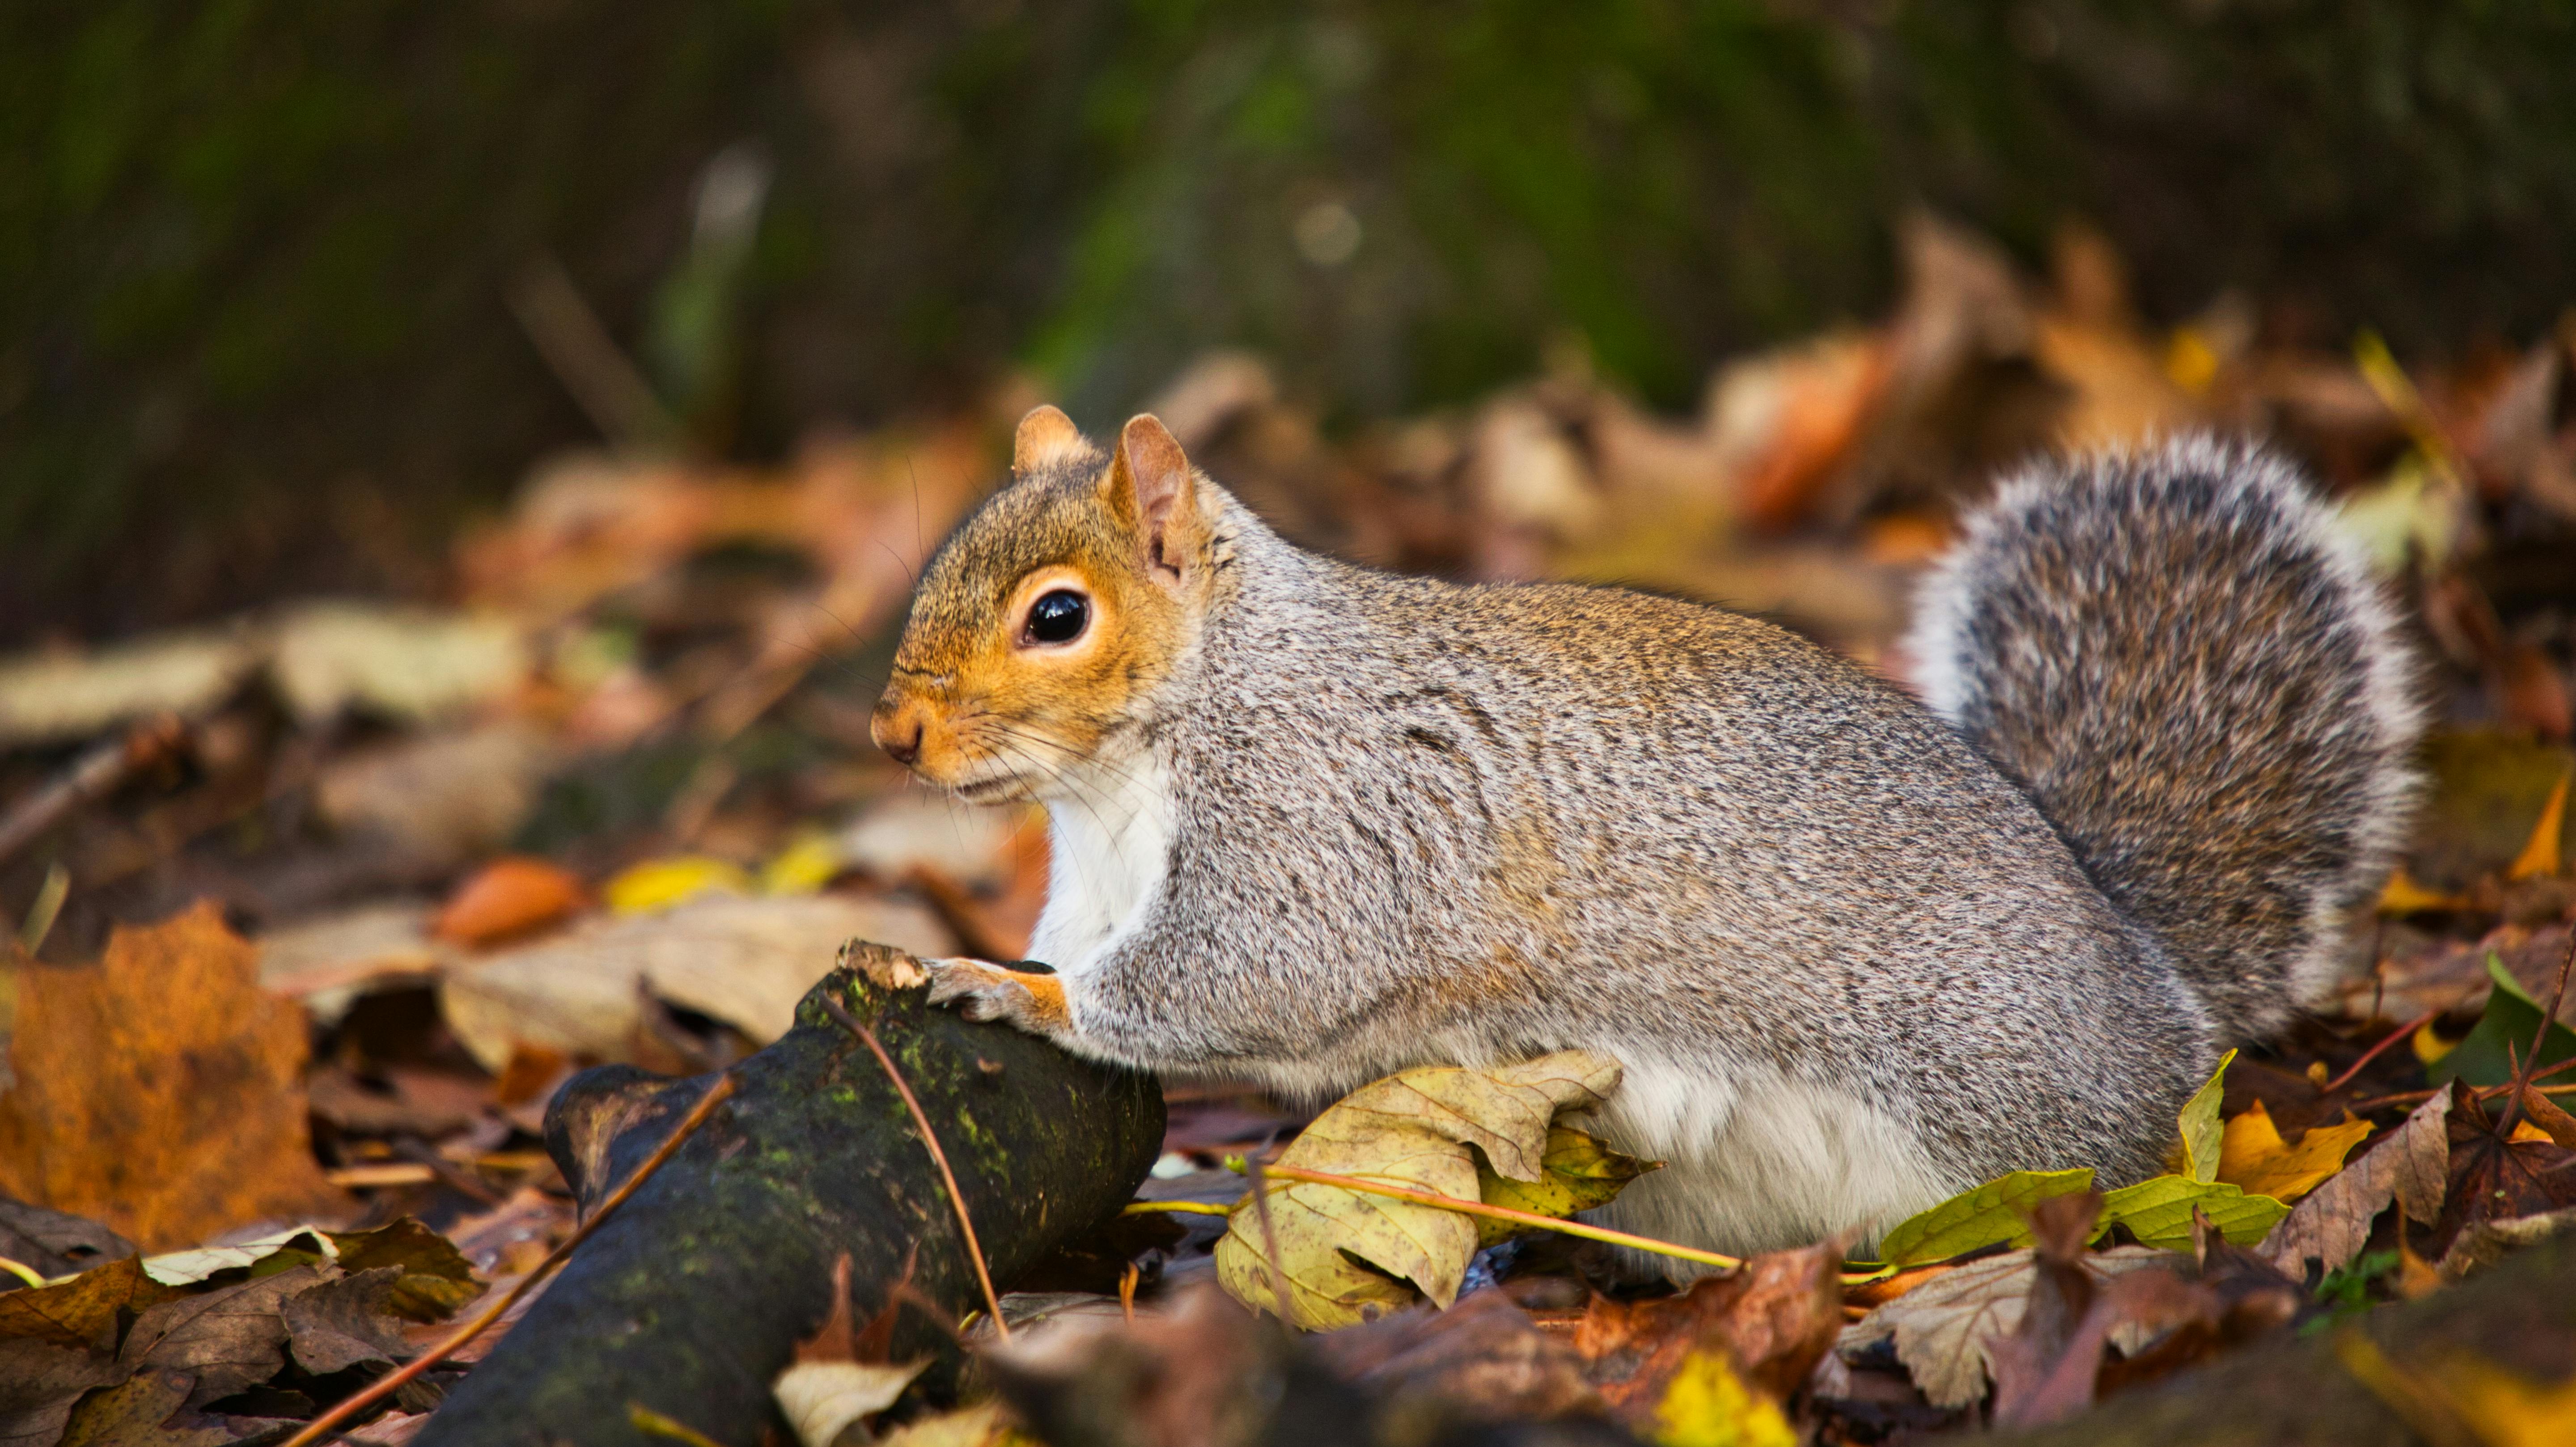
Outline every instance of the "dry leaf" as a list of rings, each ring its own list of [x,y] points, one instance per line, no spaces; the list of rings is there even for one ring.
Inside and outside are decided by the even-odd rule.
[[[1790,1424],[1778,1400],[1747,1385],[1723,1350],[1702,1349],[1691,1352],[1674,1374],[1654,1413],[1655,1441],[1665,1447],[1795,1447],[1801,1436]]]
[[[799,898],[708,898],[652,916],[590,920],[539,942],[500,951],[457,967],[441,984],[441,1007],[449,1026],[481,1064],[498,1074],[521,1047],[598,1060],[634,1060],[643,1026],[641,992],[734,1026],[756,1044],[768,1044],[792,1026],[795,1006],[808,988],[832,968],[838,948],[852,937],[881,940],[926,958],[953,954],[954,942],[930,912],[908,904],[825,895]]]
[[[527,676],[531,659],[519,624],[497,615],[447,613],[400,605],[333,601],[300,605],[278,623],[270,671],[288,705],[308,728],[329,721],[354,704],[410,724],[431,722],[506,696]]]
[[[1558,1112],[1596,1107],[1617,1084],[1621,1068],[1605,1056],[1567,1051],[1489,1071],[1450,1066],[1416,1068],[1364,1085],[1316,1118],[1282,1156],[1278,1164],[1367,1178],[1384,1184],[1474,1200],[1479,1190],[1474,1146],[1498,1174],[1525,1182],[1541,1178],[1550,1126]],[[1439,1208],[1302,1181],[1272,1188],[1267,1212],[1278,1252],[1277,1267],[1291,1288],[1290,1319],[1307,1328],[1330,1329],[1365,1321],[1370,1309],[1398,1309],[1413,1300],[1407,1280],[1443,1307],[1454,1299],[1479,1235],[1473,1218]],[[1275,1312],[1261,1210],[1237,1209],[1215,1251],[1219,1280],[1239,1301]]]
[[[1029,1444],[1032,1440],[1015,1431],[1009,1415],[999,1402],[991,1401],[908,1422],[877,1439],[877,1447],[1009,1447],[1013,1444]]]
[[[2339,1125],[2312,1127],[2294,1148],[2285,1143],[2259,1097],[2246,1112],[2227,1122],[2218,1180],[2239,1186],[2247,1192],[2293,1203],[2340,1170],[2349,1151],[2372,1133],[2370,1123],[2349,1116]]]
[[[1893,1335],[1898,1356],[1933,1406],[1963,1408],[1985,1395],[1993,1342],[2019,1329],[2037,1272],[2035,1252],[2027,1248],[1974,1261],[1945,1272],[1879,1308],[1841,1334],[1839,1346],[1847,1353]],[[2124,1246],[2085,1255],[2081,1267],[2100,1283],[2137,1269],[2171,1264],[2173,1254],[2139,1246]]]
[[[162,636],[93,651],[26,653],[0,661],[0,747],[85,739],[124,721],[161,713],[196,716],[218,705],[259,662],[257,641],[236,631]]]
[[[1588,1362],[1587,1374],[1609,1405],[1634,1427],[1647,1424],[1694,1353],[1717,1346],[1757,1389],[1778,1400],[1792,1395],[1832,1345],[1842,1325],[1840,1284],[1841,1242],[1756,1256],[1735,1272],[1700,1278],[1679,1296],[1625,1302],[1595,1295],[1574,1334],[1574,1347]]]
[[[774,1381],[772,1389],[781,1411],[805,1447],[830,1447],[852,1423],[891,1407],[930,1360],[926,1358],[906,1365],[849,1361],[804,1361],[789,1365]]]
[[[308,1051],[302,1011],[259,990],[252,947],[226,929],[214,905],[202,904],[162,925],[116,930],[99,965],[76,968],[25,966],[16,971],[16,1019],[8,1047],[14,1082],[0,1098],[0,1191],[103,1221],[148,1249],[194,1243],[250,1221],[335,1214],[350,1203],[326,1184],[312,1154],[301,1075]]]
[[[263,1419],[202,1416],[181,1411],[191,1393],[192,1379],[183,1371],[149,1370],[138,1373],[119,1387],[90,1395],[78,1404],[58,1447],[223,1447],[247,1436],[269,1436],[274,1424]]]
[[[1600,1409],[1601,1400],[1585,1379],[1583,1359],[1559,1336],[1543,1330],[1501,1290],[1481,1290],[1465,1296],[1447,1311],[1422,1306],[1313,1339],[1318,1356],[1338,1377],[1374,1391],[1424,1395],[1442,1400],[1463,1415],[1481,1420],[1547,1418]]]
[[[2447,1192],[2451,1150],[2445,1122],[2458,1087],[2452,1085],[2416,1109],[2406,1121],[2301,1201],[2264,1239],[2257,1253],[2290,1276],[2302,1276],[2312,1258],[2330,1272],[2349,1262],[2368,1240],[2373,1220],[2394,1200],[2401,1202],[2409,1219],[2427,1223],[2438,1217]]]
[[[500,849],[534,809],[544,776],[559,756],[556,741],[524,721],[502,721],[474,728],[421,734],[333,761],[323,768],[314,785],[317,810],[334,828],[388,838],[425,865],[461,864]]]
[[[2439,1381],[2443,1393],[2488,1447],[2560,1447],[2576,1439],[2576,1376],[2551,1384],[2534,1382],[2474,1357],[2462,1355],[2447,1363]]]
[[[118,1354],[120,1362],[142,1368],[186,1372],[194,1378],[184,1405],[200,1406],[271,1378],[283,1367],[288,1328],[281,1314],[287,1300],[337,1277],[336,1268],[307,1264],[237,1284],[194,1293],[153,1307],[138,1316]]]
[[[261,985],[269,992],[301,1002],[316,1022],[336,1024],[363,994],[431,982],[457,950],[429,935],[431,913],[426,907],[407,903],[374,903],[264,933],[257,941]]]
[[[728,861],[700,856],[677,856],[646,860],[621,871],[604,886],[603,900],[612,912],[621,915],[649,914],[666,910],[707,894],[749,895],[753,892],[752,880],[742,868]]]
[[[2576,780],[2576,770],[2561,776],[2548,798],[2523,849],[2506,871],[2508,880],[2517,881],[2556,876],[2562,869],[2560,841],[2563,832],[2571,780]]]
[[[482,867],[455,889],[431,926],[433,935],[470,947],[484,947],[524,934],[577,912],[587,904],[587,890],[580,879],[548,861],[523,857],[505,857]]]

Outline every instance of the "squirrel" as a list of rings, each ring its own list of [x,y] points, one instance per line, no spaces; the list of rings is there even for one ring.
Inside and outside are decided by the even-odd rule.
[[[952,532],[924,568],[871,736],[919,778],[973,802],[1040,801],[1054,845],[1048,894],[1024,963],[929,960],[933,996],[1105,1060],[1163,1073],[1222,1075],[1318,1102],[1411,1065],[1500,1063],[1576,1046],[1619,1059],[1625,1081],[1595,1119],[1616,1146],[1663,1162],[1604,1210],[1624,1230],[1741,1255],[1848,1233],[1864,1246],[1903,1217],[2010,1170],[2093,1166],[2107,1187],[2162,1170],[2177,1113],[2228,1046],[2270,1033],[2337,979],[2350,924],[2394,861],[2416,784],[2414,666],[2391,607],[2293,467],[2260,448],[2203,437],[2027,468],[1966,517],[1954,548],[1926,576],[1907,643],[1926,701],[1779,626],[1707,605],[1610,587],[1456,583],[1373,571],[1293,547],[1189,461],[1158,419],[1139,415],[1104,453],[1051,406],[1018,425],[1011,479]]]

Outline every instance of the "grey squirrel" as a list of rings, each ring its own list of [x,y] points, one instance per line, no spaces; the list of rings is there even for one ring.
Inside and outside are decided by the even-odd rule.
[[[1617,1145],[1666,1162],[1608,1208],[1623,1229],[1738,1254],[1878,1229],[2004,1171],[2092,1165],[2110,1186],[2157,1173],[2181,1105],[2228,1045],[2269,1032],[2336,975],[2347,917],[2372,897],[2392,859],[2413,789],[2411,663],[2390,609],[2292,468],[2263,451],[2202,438],[2025,471],[1976,512],[1924,586],[1911,639],[1931,706],[1779,627],[1711,607],[1606,587],[1458,584],[1375,572],[1296,549],[1190,464],[1157,419],[1136,417],[1106,455],[1052,407],[1019,425],[1011,481],[954,531],[925,568],[872,734],[919,777],[974,801],[1039,800],[1050,810],[1055,870],[1027,964],[932,961],[933,995],[1095,1056],[1162,1072],[1226,1074],[1315,1100],[1424,1062],[1493,1063],[1579,1046],[1619,1058],[1626,1078],[1599,1122]]]

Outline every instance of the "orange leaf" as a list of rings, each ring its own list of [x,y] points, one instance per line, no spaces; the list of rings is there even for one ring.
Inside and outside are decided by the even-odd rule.
[[[7,1060],[14,1076],[0,1100],[0,1190],[36,1204],[98,1219],[152,1251],[195,1245],[220,1232],[257,1221],[331,1219],[352,1204],[326,1183],[311,1151],[303,1076],[308,1032],[302,1009],[259,989],[255,950],[225,927],[214,904],[202,904],[155,927],[117,929],[100,963],[75,969],[27,964],[14,970],[17,1001]]]
[[[2576,769],[2562,775],[2549,798],[2523,850],[2507,871],[2507,879],[2517,881],[2554,876],[2563,868],[2560,846],[2571,780],[2576,780]]]
[[[455,890],[433,924],[432,934],[471,947],[481,947],[529,932],[580,910],[587,902],[587,891],[579,879],[549,862],[523,857],[504,857],[484,866]]]
[[[2247,1111],[2226,1123],[2218,1175],[2219,1182],[2237,1185],[2249,1194],[2265,1195],[2284,1202],[2295,1201],[2338,1172],[2350,1150],[2372,1133],[2369,1122],[2348,1117],[2342,1124],[2312,1127],[2295,1147],[2286,1144],[2259,1098]]]

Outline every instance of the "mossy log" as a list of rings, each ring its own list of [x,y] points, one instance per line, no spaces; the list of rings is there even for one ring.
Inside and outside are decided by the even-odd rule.
[[[583,1246],[505,1339],[454,1389],[418,1439],[419,1447],[573,1444],[577,1447],[669,1447],[630,1424],[632,1406],[658,1411],[729,1447],[752,1447],[777,1426],[769,1384],[827,1313],[834,1259],[847,1252],[859,1321],[881,1309],[909,1268],[911,1289],[954,1321],[982,1302],[943,1183],[897,1091],[867,1047],[823,1011],[827,992],[871,1028],[901,1069],[941,1139],[997,1284],[1004,1285],[1063,1242],[1114,1215],[1156,1159],[1165,1118],[1159,1090],[1149,1078],[1079,1060],[1036,1038],[927,1006],[923,989],[889,990],[844,967],[809,992],[788,1035],[734,1067],[738,1090]],[[548,1147],[589,1208],[665,1140],[711,1079],[664,1080],[629,1067],[602,1067],[573,1078],[548,1109]],[[955,1350],[943,1327],[905,1309],[895,1336],[897,1358]]]
[[[2253,1347],[2159,1385],[2121,1394],[2077,1417],[2046,1428],[1983,1439],[1997,1447],[2412,1447],[2428,1439],[2418,1429],[2449,1430],[2444,1441],[2482,1440],[2439,1398],[2427,1402],[2419,1383],[2455,1388],[2464,1383],[2463,1359],[2549,1387],[2576,1375],[2576,1237],[2562,1237],[2508,1258],[2478,1277],[2423,1299],[2372,1311],[2346,1328],[2368,1340],[2358,1352],[2330,1332]]]

